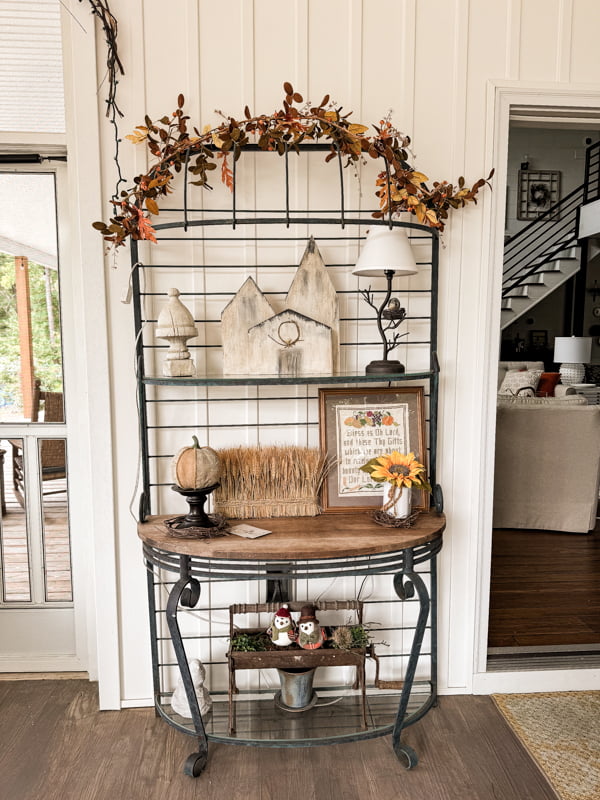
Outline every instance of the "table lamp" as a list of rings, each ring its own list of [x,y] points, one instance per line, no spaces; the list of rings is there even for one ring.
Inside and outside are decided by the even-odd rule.
[[[585,370],[584,364],[589,363],[591,356],[591,349],[592,337],[572,337],[555,337],[554,352],[554,361],[560,364],[561,383],[565,385],[570,385],[584,382]]]
[[[388,355],[399,343],[400,337],[407,334],[400,334],[395,331],[407,315],[397,298],[392,298],[392,281],[395,275],[411,275],[417,272],[411,245],[405,232],[398,228],[382,227],[371,228],[368,232],[353,273],[358,276],[385,277],[387,282],[386,294],[382,303],[378,307],[374,301],[374,295],[369,285],[369,290],[361,290],[360,293],[367,303],[377,312],[377,325],[383,346],[383,359],[370,362],[365,369],[367,374],[387,374],[404,373],[405,367],[398,360],[388,360]],[[394,331],[390,340],[387,335],[389,331]]]

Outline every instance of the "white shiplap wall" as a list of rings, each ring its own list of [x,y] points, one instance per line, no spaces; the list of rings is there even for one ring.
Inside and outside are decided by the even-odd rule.
[[[282,82],[289,79],[303,95],[317,101],[327,91],[361,122],[376,122],[392,107],[396,124],[414,137],[414,164],[432,179],[466,177],[470,182],[499,166],[493,194],[485,191],[478,205],[454,216],[445,233],[441,261],[440,357],[442,366],[439,475],[446,497],[448,525],[440,572],[440,680],[442,692],[464,692],[473,690],[478,648],[484,638],[491,513],[491,449],[493,445],[493,398],[489,393],[499,319],[499,282],[495,273],[501,238],[491,250],[497,218],[503,218],[505,165],[493,161],[503,149],[507,132],[495,125],[496,85],[530,91],[529,103],[543,102],[545,92],[577,93],[584,82],[589,102],[600,101],[600,52],[592,38],[600,23],[600,8],[595,0],[291,0],[283,5],[264,0],[232,0],[225,8],[211,0],[172,0],[166,13],[163,0],[110,0],[119,24],[120,52],[127,72],[119,87],[123,135],[142,122],[145,112],[156,117],[173,110],[178,91],[185,93],[187,113],[201,125],[216,122],[215,108],[240,116],[246,102],[253,110],[269,112],[280,104]],[[145,580],[135,528],[127,509],[137,470],[131,312],[119,302],[129,266],[124,252],[118,257],[119,269],[107,271],[109,322],[112,333],[111,366],[119,576],[122,696],[126,705],[142,702],[150,696],[150,669],[138,654],[148,652],[143,603]],[[299,165],[294,176],[296,203],[323,201],[329,191],[327,182]],[[101,128],[105,208],[114,184],[113,133],[106,124]],[[239,204],[265,198],[271,190],[268,175],[256,180],[251,168]],[[125,143],[122,147],[123,171],[130,177],[143,171],[146,153]],[[372,179],[366,172],[360,189],[348,174],[348,191],[355,202],[372,207]],[[103,75],[104,51],[99,37],[98,75]],[[99,95],[101,117],[104,111],[102,89]]]
[[[61,52],[60,7],[59,0],[0,0],[0,131],[17,131],[43,133],[65,133],[65,124],[62,57]]]

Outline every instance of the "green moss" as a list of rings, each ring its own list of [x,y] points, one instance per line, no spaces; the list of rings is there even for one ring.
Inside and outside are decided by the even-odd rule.
[[[255,652],[266,651],[269,647],[270,640],[265,633],[257,633],[253,634],[241,633],[232,637],[230,641],[230,647],[232,651],[241,652]]]

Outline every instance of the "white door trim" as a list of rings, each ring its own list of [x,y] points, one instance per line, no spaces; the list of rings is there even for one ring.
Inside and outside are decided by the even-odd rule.
[[[72,404],[71,389],[76,379],[72,365],[64,363],[66,357],[71,358],[76,331],[70,293],[64,289],[71,286],[70,261],[61,257],[69,248],[62,231],[69,221],[67,170],[65,163],[52,162],[36,164],[3,165],[0,175],[46,175],[54,182],[53,204],[56,217],[56,232],[59,242],[58,260],[60,265],[60,323],[63,352],[63,377],[71,370],[72,376],[63,381],[67,416],[65,423],[1,422],[0,429],[2,439],[22,439],[26,489],[23,521],[27,531],[30,586],[30,601],[5,601],[0,611],[0,633],[4,646],[0,655],[0,672],[79,672],[88,669],[87,620],[85,597],[66,601],[46,601],[43,506],[39,467],[38,443],[43,439],[61,438],[69,441],[69,410]],[[13,153],[46,152],[42,135],[38,146],[24,146],[16,139],[6,147],[10,141],[7,135],[1,148]],[[73,473],[67,462],[69,495],[73,486],[78,490],[78,472]],[[86,570],[86,566],[71,561],[75,571]],[[72,586],[78,576],[72,572]],[[11,459],[10,449],[5,458]],[[72,519],[69,513],[69,529]]]
[[[77,374],[64,377],[74,389],[69,426],[72,438],[78,445],[70,449],[71,469],[77,472],[80,491],[71,493],[72,550],[74,565],[74,596],[76,607],[88,609],[85,618],[76,616],[78,646],[86,647],[89,676],[99,681],[100,709],[119,709],[121,697],[119,631],[117,597],[115,511],[113,474],[111,396],[109,381],[108,330],[102,238],[90,227],[93,221],[102,218],[99,120],[97,96],[96,53],[94,19],[87,4],[70,3],[70,8],[61,5],[70,213],[71,227],[65,233],[71,280],[71,303],[74,313],[73,323],[79,334],[74,343],[75,352],[65,357],[65,364],[77,364]]]
[[[483,278],[482,296],[487,300],[486,327],[484,333],[484,355],[485,359],[484,394],[489,399],[484,410],[484,423],[480,454],[481,487],[479,509],[479,529],[481,533],[477,557],[476,607],[477,611],[473,668],[473,691],[477,693],[525,691],[524,686],[532,687],[529,691],[576,689],[599,685],[600,671],[588,669],[491,673],[486,672],[492,536],[493,487],[496,416],[497,367],[500,339],[500,310],[507,173],[508,139],[511,107],[522,106],[547,108],[553,106],[576,109],[588,108],[600,111],[600,85],[595,88],[585,85],[549,83],[526,84],[510,81],[489,81],[488,86],[486,131],[486,164],[492,163],[496,169],[491,200],[488,270]]]

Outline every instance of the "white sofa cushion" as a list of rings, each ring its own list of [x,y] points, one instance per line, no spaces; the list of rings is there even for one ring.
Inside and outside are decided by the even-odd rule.
[[[554,398],[563,398],[567,395],[573,395],[577,394],[576,389],[571,386],[564,385],[559,383],[554,390]]]
[[[510,395],[514,396],[522,393],[526,393],[534,396],[542,373],[544,369],[530,369],[526,370],[508,370],[505,375],[498,393],[501,395]]]
[[[537,370],[544,371],[544,362],[540,361],[500,361],[498,365],[498,381],[497,385],[499,389],[508,370]]]

